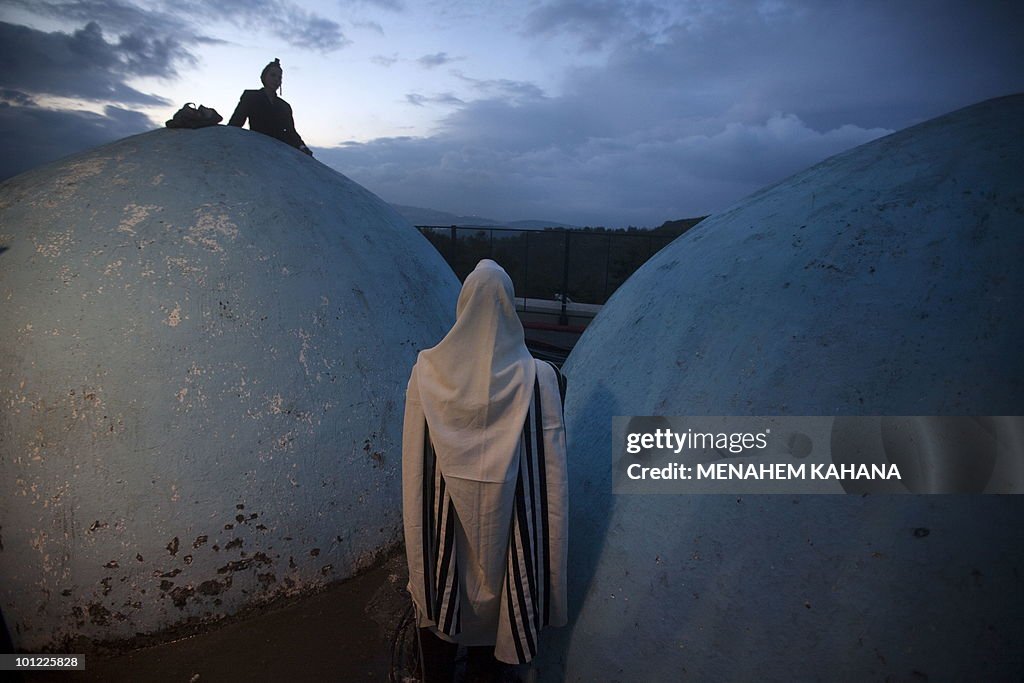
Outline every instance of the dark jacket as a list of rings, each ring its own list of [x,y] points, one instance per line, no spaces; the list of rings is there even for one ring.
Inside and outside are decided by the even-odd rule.
[[[276,138],[296,148],[304,147],[304,142],[295,130],[291,106],[281,98],[276,98],[272,102],[266,92],[262,90],[244,90],[236,108],[228,123],[230,126],[242,127],[248,118],[250,130]]]

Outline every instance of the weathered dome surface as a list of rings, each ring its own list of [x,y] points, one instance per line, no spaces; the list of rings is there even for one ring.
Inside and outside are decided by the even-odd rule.
[[[985,102],[858,147],[757,193],[693,229],[657,254],[615,294],[580,341],[565,366],[570,383],[566,406],[571,474],[570,627],[552,630],[541,650],[541,679],[646,681],[657,680],[798,680],[811,679],[1016,678],[1022,671],[1024,597],[1018,578],[1024,562],[1024,499],[1019,496],[739,496],[614,495],[610,494],[610,427],[614,415],[1019,415],[1024,413],[1024,310],[1024,164],[1024,95]]]
[[[245,605],[349,576],[401,538],[400,449],[405,384],[417,351],[439,341],[452,323],[459,282],[429,243],[384,202],[348,179],[276,140],[232,127],[195,130],[161,130],[126,139],[10,179],[0,186],[0,604],[16,645],[31,651],[71,638],[110,639],[149,633],[183,621],[232,613]]]

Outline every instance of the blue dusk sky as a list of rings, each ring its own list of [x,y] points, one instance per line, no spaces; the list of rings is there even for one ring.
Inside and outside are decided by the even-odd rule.
[[[293,106],[297,128],[320,160],[391,202],[506,220],[547,219],[580,225],[655,226],[666,220],[714,213],[750,193],[838,152],[982,99],[1024,91],[1024,3],[1016,1],[833,0],[525,0],[521,2],[402,0],[219,0],[0,0],[0,179],[86,148],[160,126],[185,102],[204,103],[229,118],[243,88],[259,88],[259,72],[268,61],[280,57],[284,68],[284,97]]]

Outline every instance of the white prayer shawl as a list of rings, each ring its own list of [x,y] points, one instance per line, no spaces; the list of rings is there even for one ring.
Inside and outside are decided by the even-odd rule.
[[[431,431],[431,438],[446,476],[486,482],[507,482],[511,476],[518,446],[519,434],[531,400],[535,371],[534,362],[525,344],[523,329],[516,313],[512,282],[503,269],[493,261],[484,258],[466,279],[457,303],[455,325],[438,345],[419,354],[416,367],[421,404]]]
[[[521,327],[515,314],[510,281],[497,295],[490,283],[509,279],[494,262],[481,262],[465,284],[454,329],[436,348],[422,352],[409,380],[403,438],[403,512],[411,595],[417,607],[418,625],[432,627],[442,637],[468,645],[495,645],[495,657],[509,663],[529,662],[536,653],[541,627],[566,624],[567,485],[564,428],[561,406],[564,379],[553,365],[527,357],[528,372],[516,344],[496,342],[493,356],[466,331],[498,328],[498,336],[513,334],[518,325],[518,345],[525,351]],[[464,317],[487,312],[473,305],[480,291],[491,292],[490,309],[497,307],[504,320],[480,325]],[[489,383],[459,371],[461,363],[492,370]],[[484,389],[493,393],[502,411],[480,409]],[[443,396],[442,407],[427,405]],[[458,339],[462,352],[447,343]],[[451,376],[438,377],[445,370],[453,371]]]

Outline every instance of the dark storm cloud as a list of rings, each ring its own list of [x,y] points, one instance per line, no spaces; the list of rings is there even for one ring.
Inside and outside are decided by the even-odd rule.
[[[311,15],[300,8],[289,8],[286,20],[281,24],[276,24],[269,30],[293,46],[305,48],[310,48],[323,52],[328,52],[350,45],[352,41],[345,37],[337,23],[328,19]]]
[[[384,35],[384,29],[380,23],[373,21],[357,21],[352,23],[353,28],[363,29],[371,31],[380,35]]]
[[[493,97],[515,101],[543,98],[544,94],[540,87],[531,82],[506,79],[477,79],[468,76],[459,71],[453,71],[452,75],[471,86],[484,97]]]
[[[170,34],[186,39],[187,24],[173,15],[162,12],[143,8],[116,0],[5,0],[10,6],[19,8],[39,16],[46,16],[67,21],[84,23],[95,22],[109,31],[117,32],[134,30],[145,27],[157,33]]]
[[[397,52],[390,55],[376,55],[371,58],[371,62],[386,68],[394,65],[398,60]]]
[[[539,216],[575,224],[644,225],[720,210],[745,195],[834,154],[909,125],[988,98],[1024,90],[1024,51],[1014,28],[1024,24],[1024,6],[1019,3],[901,2],[721,2],[672,5],[672,19],[645,25],[643,16],[664,17],[660,11],[635,2],[559,2],[545,4],[528,17],[526,29],[542,40],[556,32],[576,32],[583,45],[602,46],[607,56],[605,64],[572,70],[557,94],[546,95],[533,83],[459,77],[480,95],[447,115],[436,134],[424,139],[387,139],[321,151],[317,156],[393,202],[512,220]]]
[[[82,22],[96,22],[105,29],[116,32],[146,30],[153,34],[172,38],[184,44],[222,42],[203,35],[196,25],[204,20],[221,20],[247,29],[265,31],[280,38],[295,47],[327,52],[343,47],[350,43],[338,24],[287,0],[220,0],[213,2],[198,0],[163,0],[153,9],[114,0],[76,0],[68,1],[6,0],[16,6],[37,15]]]
[[[163,98],[143,93],[126,85],[125,80],[130,77],[151,75],[174,76],[177,63],[191,61],[191,56],[172,39],[162,39],[142,31],[123,36],[116,42],[107,42],[98,24],[92,23],[71,34],[57,32],[49,33],[22,26],[0,22],[0,63],[5,65],[0,71],[0,86],[36,95],[45,94],[99,101],[139,104],[167,104]]]
[[[408,93],[405,97],[406,102],[415,106],[423,106],[427,104],[458,105],[464,104],[463,100],[460,99],[451,93],[444,93],[437,95],[427,96],[417,93]]]
[[[194,19],[211,19],[222,20],[250,30],[263,30],[284,40],[294,47],[328,52],[345,47],[352,42],[343,33],[338,23],[307,10],[295,3],[284,0],[220,0],[216,2],[206,2],[198,0],[163,0],[168,11],[175,10],[186,13]]]
[[[3,88],[5,89],[0,89],[0,102],[10,104],[21,106],[34,105],[36,104],[35,100],[30,96],[25,93],[15,90]]]
[[[186,51],[176,39],[168,37],[161,37],[146,29],[141,29],[120,36],[117,45],[126,73],[135,76],[150,76],[168,78],[177,76],[177,65],[182,63],[195,64],[196,60],[190,52]]]
[[[560,32],[578,37],[582,50],[598,50],[609,42],[622,36],[629,28],[653,24],[664,17],[664,12],[652,3],[621,0],[555,0],[544,4],[530,12],[525,21],[525,34],[547,38]]]
[[[778,116],[758,125],[730,124],[714,135],[689,134],[684,126],[642,131],[618,138],[590,138],[572,131],[574,120],[553,101],[525,107],[494,101],[472,103],[450,116],[445,130],[426,139],[393,138],[319,151],[317,157],[394,203],[452,209],[507,220],[535,217],[589,225],[656,225],[668,219],[699,215],[716,210],[746,194],[831,155],[884,134],[885,130],[865,130],[850,126],[822,133],[810,129],[794,116]]]
[[[655,33],[625,31],[622,40],[610,49],[607,67],[577,71],[567,84],[570,94],[585,94],[605,102],[650,102],[644,118],[663,118],[673,112],[690,117],[723,117],[750,123],[778,111],[797,114],[810,125],[824,129],[851,123],[862,126],[902,127],[966,104],[1021,88],[1024,53],[1011,27],[1024,25],[1024,7],[1021,3],[932,1],[866,2],[778,2],[771,5],[731,2],[709,4],[696,14],[679,16]],[[623,120],[620,109],[614,106],[611,118]]]
[[[398,12],[405,10],[405,4],[399,0],[342,0],[341,5],[344,7],[361,4],[372,5],[387,10]]]
[[[434,68],[455,61],[455,58],[450,57],[446,52],[439,52],[434,54],[424,55],[416,60],[419,64],[425,68]]]
[[[13,106],[0,103],[0,136],[4,141],[4,154],[0,155],[0,180],[67,155],[153,128],[153,122],[140,113],[111,106],[106,107],[103,115],[81,111],[57,111],[31,106]]]

